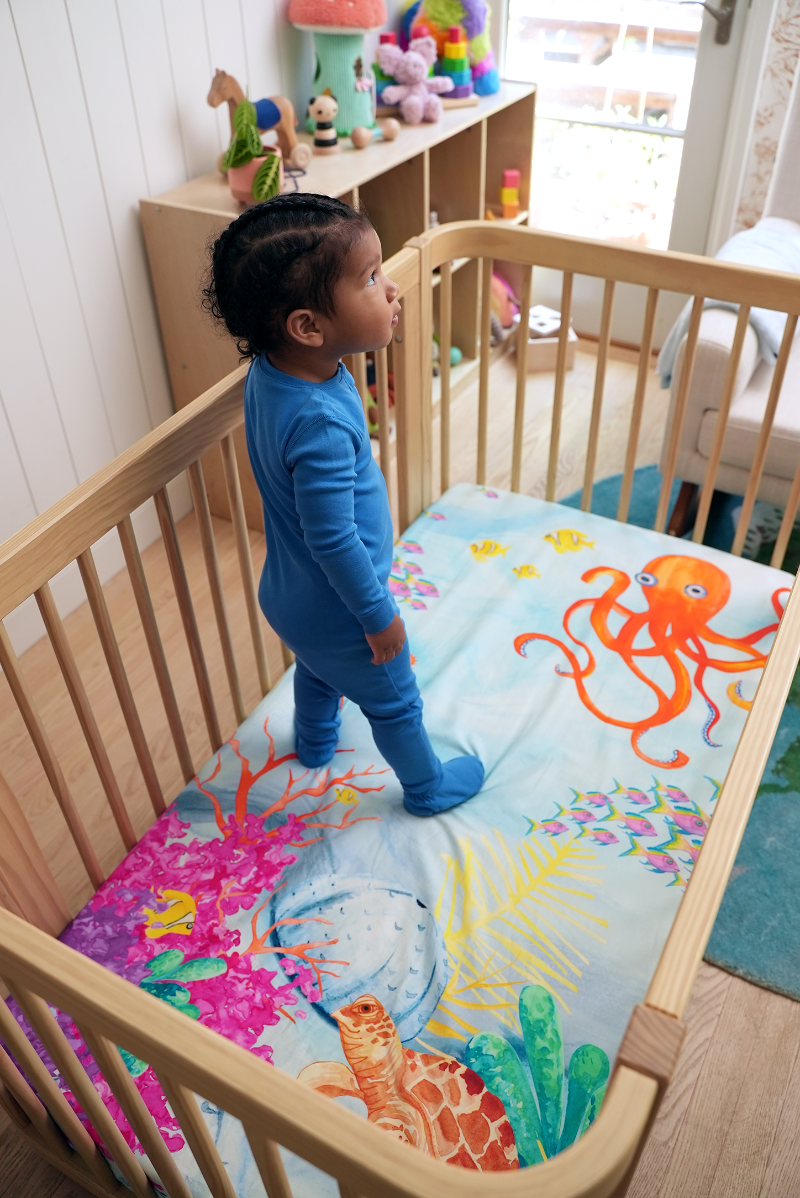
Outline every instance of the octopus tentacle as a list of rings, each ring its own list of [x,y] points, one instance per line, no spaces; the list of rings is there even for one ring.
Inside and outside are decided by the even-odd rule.
[[[648,756],[641,748],[637,742],[646,729],[633,733],[631,740],[632,748],[638,757],[649,764],[663,768],[671,769],[682,768],[689,760],[688,756],[680,750],[675,750],[673,756],[669,761],[665,761]]]
[[[704,685],[704,674],[707,667],[702,661],[697,667],[694,679],[695,686],[704,699],[709,709],[709,715],[702,729],[703,738],[710,747],[722,747],[717,743],[712,741],[709,734],[720,718],[720,713],[718,708],[706,691]],[[702,647],[695,638],[691,638],[701,651]]]
[[[752,706],[752,700],[746,700],[741,693],[741,680],[730,683],[726,690],[727,696],[734,705],[744,710],[749,711]]]

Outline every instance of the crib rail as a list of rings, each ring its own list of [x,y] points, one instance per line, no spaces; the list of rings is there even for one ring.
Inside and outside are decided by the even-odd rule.
[[[337,1178],[341,1198],[523,1198],[534,1186],[542,1198],[621,1198],[674,1063],[683,1010],[726,882],[800,653],[800,595],[793,589],[701,855],[645,1002],[631,1021],[601,1113],[582,1140],[528,1174],[493,1174],[490,1180],[417,1153],[53,939],[70,918],[70,909],[26,820],[27,794],[18,799],[0,777],[0,913],[0,975],[136,1198],[153,1193],[149,1177],[112,1119],[51,1007],[68,1015],[171,1197],[187,1198],[187,1187],[117,1051],[117,1045],[152,1065],[213,1198],[233,1198],[235,1190],[200,1113],[197,1095],[241,1119],[269,1198],[292,1198],[279,1144]],[[545,468],[534,484],[550,501],[557,497],[559,454],[565,416],[567,341],[576,274],[604,279],[602,313],[582,487],[582,508],[588,510],[598,469],[616,284],[645,287],[641,353],[631,400],[631,419],[617,519],[627,519],[659,300],[664,289],[694,297],[655,527],[664,530],[697,344],[703,299],[713,297],[741,306],[695,526],[695,540],[703,538],[750,308],[760,306],[788,313],[733,552],[739,553],[758,489],[800,309],[797,277],[481,222],[439,227],[411,243],[385,266],[399,286],[403,310],[391,347],[375,354],[380,461],[402,530],[448,486],[453,472],[453,380],[448,358],[458,297],[457,269],[464,259],[477,259],[482,270],[475,463],[476,481],[488,483],[491,409],[490,292],[492,262],[512,261],[521,268],[520,303],[527,310],[537,268],[563,271],[562,311]],[[242,422],[243,366],[175,416],[0,547],[0,665],[93,888],[104,880],[92,823],[87,821],[68,765],[57,752],[31,685],[1,621],[33,595],[123,847],[137,842],[120,780],[50,587],[55,574],[76,561],[135,763],[155,817],[168,801],[143,725],[135,680],[126,667],[92,549],[100,538],[116,529],[169,736],[183,782],[192,779],[196,764],[131,517],[143,503],[153,500],[196,692],[198,715],[212,751],[220,746],[223,730],[167,486],[186,472],[231,705],[238,722],[248,708],[203,476],[202,456],[221,452],[258,693],[265,694],[273,679],[255,585],[233,437]],[[23,1135],[49,1160],[98,1196],[127,1192],[4,1003],[0,1005],[0,1101]],[[528,330],[520,328],[510,475],[513,491],[524,486]],[[800,464],[772,562],[780,565],[800,500]],[[429,349],[436,325],[441,349],[441,398],[434,404]],[[366,406],[366,362],[358,355],[353,370]],[[396,436],[390,435],[389,370],[394,376]]]
[[[430,455],[431,429],[436,416],[440,425],[440,492],[450,483],[451,377],[449,355],[452,342],[453,264],[479,259],[482,270],[475,481],[487,483],[490,345],[490,291],[493,262],[511,261],[521,267],[520,308],[525,313],[530,305],[532,271],[538,268],[563,272],[560,330],[553,390],[548,465],[543,491],[546,500],[555,500],[566,376],[567,347],[575,277],[581,275],[604,280],[595,380],[587,439],[581,510],[590,510],[602,419],[616,285],[624,283],[646,288],[639,360],[617,518],[627,520],[659,299],[665,291],[690,295],[693,303],[674,416],[668,435],[654,530],[664,532],[692,378],[704,299],[713,299],[739,305],[739,320],[722,392],[693,537],[702,542],[716,480],[750,309],[759,306],[788,314],[732,551],[740,555],[764,470],[769,440],[800,312],[800,281],[799,276],[744,267],[685,254],[661,252],[479,221],[443,225],[410,242],[420,250],[420,331],[426,362],[418,377],[418,418],[423,424],[421,478],[408,480],[411,498],[402,514],[412,520],[434,500]],[[527,331],[522,320],[516,336],[517,377],[511,468],[511,490],[520,490],[524,435],[527,374]],[[438,413],[431,403],[432,375],[427,363],[435,294],[439,296],[441,391]],[[800,461],[771,563],[780,567],[800,502]],[[436,288],[427,283],[436,269],[442,269]],[[406,394],[405,405],[415,404],[415,396]],[[414,293],[405,295],[405,302],[418,302]]]
[[[152,1195],[141,1166],[128,1147],[46,1004],[69,1013],[172,1198],[186,1198],[185,1184],[172,1163],[151,1116],[143,1108],[115,1045],[152,1064],[214,1198],[233,1198],[235,1191],[200,1115],[197,1095],[242,1120],[269,1198],[291,1198],[292,1194],[276,1144],[280,1144],[336,1177],[341,1195],[379,1198],[487,1198],[487,1179],[467,1170],[451,1168],[407,1147],[244,1051],[14,917],[0,909],[0,973],[138,1198]],[[0,1055],[0,1077],[6,1088],[5,1106],[16,1114],[18,1125],[48,1158],[80,1179],[92,1192],[104,1195],[120,1192],[102,1156],[4,1004],[0,1003],[0,1036],[36,1087],[39,1098],[23,1088],[23,1079],[7,1055]],[[576,1145],[536,1169],[537,1193],[554,1196],[612,1194],[632,1157],[654,1101],[657,1082],[624,1065],[617,1070],[607,1095],[600,1121]],[[525,1171],[491,1175],[491,1193],[506,1198],[529,1198],[531,1182]],[[609,1143],[608,1126],[620,1129],[614,1144]]]

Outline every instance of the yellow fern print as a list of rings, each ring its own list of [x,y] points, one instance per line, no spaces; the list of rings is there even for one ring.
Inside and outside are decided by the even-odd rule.
[[[499,1021],[515,1029],[519,987],[531,983],[545,986],[566,1011],[570,1011],[561,991],[577,992],[582,966],[589,963],[585,955],[567,936],[587,935],[602,943],[601,929],[608,923],[587,910],[601,881],[596,875],[602,868],[586,842],[572,838],[562,844],[550,844],[534,839],[519,841],[513,854],[497,829],[493,830],[496,845],[485,835],[477,852],[467,838],[459,840],[459,857],[442,856],[446,863],[445,876],[434,913],[442,929],[452,972],[428,1032],[465,1041],[481,1030],[471,1022],[471,1011],[491,1010]]]

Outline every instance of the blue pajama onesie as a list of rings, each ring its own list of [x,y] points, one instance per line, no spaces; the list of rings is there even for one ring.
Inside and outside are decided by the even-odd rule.
[[[340,698],[344,695],[359,706],[371,724],[376,746],[402,782],[407,807],[417,814],[431,814],[462,801],[480,788],[484,770],[474,757],[459,758],[443,767],[433,750],[422,723],[422,702],[410,662],[408,643],[392,662],[373,666],[365,633],[378,633],[389,625],[398,610],[387,586],[393,551],[393,530],[385,482],[373,458],[361,401],[351,375],[340,361],[335,377],[318,385],[281,372],[262,354],[251,363],[244,391],[248,451],[264,507],[267,553],[259,588],[259,600],[266,619],[295,654],[295,726],[297,753],[305,766],[321,766],[331,759],[338,739]]]

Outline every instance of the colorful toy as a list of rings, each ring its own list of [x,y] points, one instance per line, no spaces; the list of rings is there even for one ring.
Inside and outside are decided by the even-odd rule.
[[[503,171],[503,184],[500,194],[500,198],[502,209],[502,218],[515,220],[519,212],[519,201],[520,171],[515,169],[508,169]]]
[[[394,79],[389,75],[385,74],[376,60],[372,67],[376,89],[376,102],[378,106],[384,103],[382,96],[383,91],[386,86],[394,83]],[[385,31],[380,34],[379,41],[381,45],[396,45],[396,36],[394,32],[390,31]],[[405,49],[408,48],[406,43]]]
[[[337,132],[335,125],[335,120],[339,110],[338,102],[334,96],[327,92],[310,99],[308,109],[308,115],[314,126],[314,155],[332,154],[339,151]]]
[[[400,40],[401,47],[424,32],[435,38],[439,57],[444,59],[451,26],[461,26],[467,43],[472,83],[477,95],[491,95],[499,90],[500,80],[489,38],[489,29],[491,10],[485,0],[412,0],[402,18]]]
[[[341,136],[349,135],[353,128],[360,126],[370,128],[375,124],[372,93],[373,81],[371,74],[364,72],[364,34],[376,30],[386,22],[387,16],[384,0],[290,0],[288,18],[298,29],[313,32],[317,63],[314,85],[318,95],[327,90],[337,97],[339,107],[335,122],[336,132]]]
[[[453,25],[448,29],[448,39],[444,45],[444,55],[439,65],[443,77],[449,77],[452,81],[454,86],[449,95],[454,99],[461,99],[472,95],[474,91],[467,44],[461,25]]]
[[[281,96],[274,96],[254,102],[257,130],[261,132],[275,129],[282,158],[289,166],[304,170],[311,158],[310,148],[304,143],[298,141],[295,131],[297,122],[294,107],[290,100]],[[215,108],[224,102],[228,103],[232,139],[235,138],[234,117],[237,108],[245,99],[244,93],[236,78],[217,68],[207,98],[208,105]]]
[[[359,126],[352,130],[350,136],[354,149],[363,149],[374,140],[380,140],[393,141],[400,132],[400,123],[392,118],[385,119],[378,129],[369,129]]]
[[[394,78],[395,83],[385,86],[382,93],[384,102],[390,104],[399,104],[401,116],[409,124],[417,124],[424,120],[434,122],[440,119],[443,111],[438,93],[449,93],[453,87],[452,80],[445,76],[429,76],[428,71],[436,60],[436,43],[432,37],[414,38],[405,54],[398,46],[386,43],[377,47],[378,62],[382,71]]]

